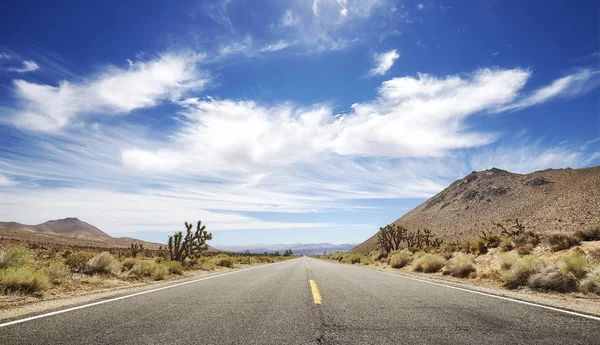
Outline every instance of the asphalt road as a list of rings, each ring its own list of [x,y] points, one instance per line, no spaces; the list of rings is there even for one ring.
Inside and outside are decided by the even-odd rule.
[[[600,321],[547,309],[407,279],[353,266],[335,264],[304,257],[284,262],[253,268],[170,288],[6,326],[0,328],[0,344],[372,344],[600,344]],[[315,304],[320,295],[310,285],[315,285],[322,298],[321,304]]]

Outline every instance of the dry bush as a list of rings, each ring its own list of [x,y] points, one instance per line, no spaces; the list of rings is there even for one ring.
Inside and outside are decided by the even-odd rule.
[[[445,275],[450,275],[454,277],[465,278],[471,275],[476,271],[474,264],[474,256],[467,254],[460,254],[455,257],[449,260],[446,264],[442,273]]]
[[[29,265],[32,263],[32,258],[28,251],[22,248],[9,248],[4,250],[0,250],[0,269],[9,268],[17,268]]]
[[[184,269],[180,262],[176,261],[164,261],[162,264],[168,269],[168,273],[173,274],[182,275]]]
[[[21,267],[0,269],[0,290],[7,292],[17,292],[34,293],[43,291],[49,289],[52,285],[48,277],[44,271],[35,269],[27,266]]]
[[[98,254],[88,261],[85,267],[85,273],[92,274],[102,274],[117,275],[120,271],[120,265],[118,261],[114,256],[107,252],[103,252]]]
[[[429,253],[423,255],[414,261],[414,271],[421,271],[427,273],[434,273],[439,271],[445,264],[446,260],[440,255]]]
[[[412,255],[410,251],[405,249],[400,251],[393,254],[392,255],[390,259],[390,266],[394,268],[401,268],[405,266],[410,263],[412,259]]]
[[[516,252],[515,251],[511,251],[509,252],[503,253],[498,256],[498,261],[501,268],[502,269],[506,270],[510,269],[515,262],[520,259],[520,255]]]
[[[582,241],[599,241],[600,239],[600,226],[594,226],[584,229],[576,231],[575,236]]]
[[[129,271],[139,260],[129,257],[131,258],[126,258],[121,264],[124,269]]]
[[[570,273],[578,279],[581,279],[586,276],[589,268],[589,262],[587,256],[583,253],[579,251],[575,251],[563,257],[560,262],[561,269],[566,272]]]
[[[550,245],[552,250],[556,252],[556,251],[565,250],[580,244],[580,240],[575,236],[561,233],[550,234],[546,239],[546,242]]]
[[[234,266],[234,261],[232,258],[225,254],[219,254],[214,258],[214,262],[216,266],[224,267],[228,267],[230,268]]]
[[[600,262],[600,247],[596,247],[594,248],[589,248],[588,251],[588,255],[591,260]]]
[[[361,259],[361,256],[358,254],[345,254],[341,262],[353,264],[360,263]]]
[[[68,267],[61,262],[51,262],[44,270],[46,274],[52,282],[56,284],[60,282],[60,280],[64,278],[68,275],[70,271]]]
[[[479,255],[487,253],[487,248],[485,242],[485,240],[481,238],[478,238],[472,242],[470,246],[470,251],[472,254]]]
[[[503,252],[507,252],[512,251],[515,247],[514,243],[513,242],[509,237],[505,236],[503,236],[501,240],[500,246],[500,250]]]
[[[543,268],[544,264],[542,260],[531,255],[527,255],[517,260],[512,266],[510,270],[504,270],[500,272],[501,277],[503,281],[503,285],[509,289],[513,289],[525,284],[530,276],[538,272]]]
[[[153,261],[145,260],[139,260],[129,271],[128,275],[131,277],[137,277],[135,278],[144,277],[151,277],[157,280],[163,279],[169,273],[168,269],[165,265],[157,263]]]
[[[85,270],[87,262],[93,258],[95,254],[88,252],[72,252],[67,256],[65,260],[65,264],[74,272],[82,272]]]
[[[544,290],[550,290],[560,292],[567,292],[576,291],[578,286],[578,280],[574,275],[561,269],[556,265],[549,265],[540,270],[540,272],[531,275],[528,280],[528,286],[535,289]]]
[[[582,292],[600,294],[600,266],[598,266],[593,269],[589,271],[585,278],[581,282],[579,288]]]
[[[528,255],[532,253],[534,248],[534,246],[530,244],[523,244],[515,247],[515,251],[520,255]]]
[[[213,259],[204,262],[200,265],[200,269],[206,271],[213,271],[216,269],[216,265]]]
[[[374,250],[369,253],[369,257],[374,261],[379,261],[382,259],[386,258],[386,254],[382,251],[378,250]]]

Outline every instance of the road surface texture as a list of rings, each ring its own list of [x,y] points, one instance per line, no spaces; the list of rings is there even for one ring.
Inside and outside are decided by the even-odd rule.
[[[7,325],[0,326],[0,344],[300,344],[580,344],[600,344],[600,321],[595,319],[408,279],[358,267],[338,264],[303,257],[297,259],[216,276],[174,287]]]

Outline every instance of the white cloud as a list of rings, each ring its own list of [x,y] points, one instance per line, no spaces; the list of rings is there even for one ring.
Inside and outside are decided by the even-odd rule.
[[[0,52],[0,60],[8,60],[12,59],[11,55],[8,55],[10,54],[4,52]]]
[[[39,69],[39,67],[37,63],[33,61],[31,61],[25,60],[27,61],[23,61],[23,67],[16,67],[8,68],[9,71],[11,71],[19,73],[24,73],[34,71]]]
[[[1,174],[0,175],[0,187],[5,186],[9,186],[14,184],[14,181],[13,181],[7,177]]]
[[[424,5],[421,3],[418,3],[417,7],[420,11],[421,10],[424,8]]]
[[[553,98],[560,97],[571,97],[586,93],[600,85],[600,71],[598,70],[583,69],[573,74],[557,79],[549,85],[536,90],[526,97],[523,98],[519,101],[502,108],[499,110],[503,111],[515,109],[521,109],[545,102]]]
[[[400,56],[395,49],[384,53],[374,55],[375,67],[370,70],[370,75],[383,75],[387,73],[394,63]]]
[[[319,15],[319,10],[320,0],[313,0],[312,9],[314,15],[317,16]]]
[[[260,52],[273,52],[282,50],[287,48],[291,46],[292,45],[288,42],[282,40],[278,41],[279,42],[269,44],[265,46],[260,49]]]
[[[203,87],[208,80],[196,70],[196,63],[199,56],[192,54],[164,54],[154,60],[135,62],[128,70],[110,66],[97,75],[79,83],[63,81],[57,86],[33,83],[22,80],[14,80],[16,94],[22,106],[14,115],[13,120],[18,126],[38,131],[54,131],[63,127],[74,120],[77,116],[89,114],[124,114],[136,109],[155,106],[159,101],[166,99],[174,101],[180,98],[186,91]]]

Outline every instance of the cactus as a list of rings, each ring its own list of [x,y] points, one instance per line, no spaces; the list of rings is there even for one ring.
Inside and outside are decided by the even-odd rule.
[[[193,224],[185,222],[186,231],[185,238],[181,231],[177,232],[173,236],[169,236],[168,245],[171,260],[178,261],[182,263],[188,258],[194,259],[200,256],[208,248],[206,241],[212,239],[212,234],[207,232],[204,225],[201,224],[201,221],[198,221],[196,229],[193,233],[192,230]]]
[[[130,251],[131,257],[135,258],[137,255],[139,253],[143,251],[143,244],[133,243],[132,243],[130,247]]]

